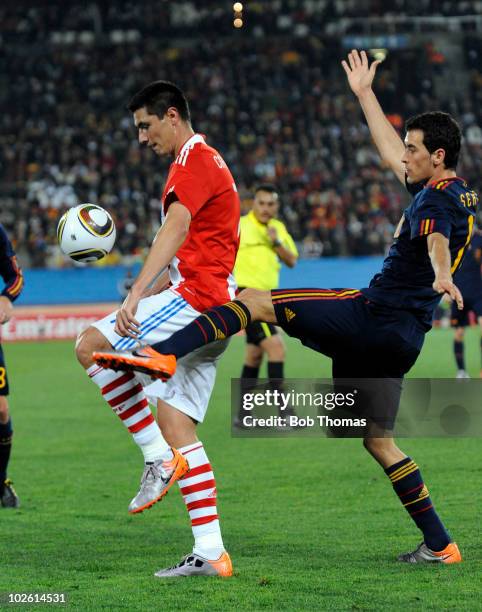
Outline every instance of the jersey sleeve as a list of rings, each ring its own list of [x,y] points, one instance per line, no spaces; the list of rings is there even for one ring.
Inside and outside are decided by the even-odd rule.
[[[166,196],[164,208],[166,213],[169,207],[173,202],[178,201],[186,207],[190,212],[193,218],[203,206],[213,195],[213,189],[201,165],[202,164],[190,164],[189,168],[178,166],[172,180],[173,186],[172,191]]]
[[[450,199],[445,194],[429,189],[425,196],[411,216],[410,221],[410,238],[414,239],[427,236],[433,233],[439,233],[448,238],[450,238],[452,226],[454,222]]]
[[[14,251],[6,233],[4,229],[0,225],[0,274],[5,282],[5,286],[1,294],[9,298],[12,302],[16,300],[21,292],[24,284],[23,275],[21,269],[18,265]]]

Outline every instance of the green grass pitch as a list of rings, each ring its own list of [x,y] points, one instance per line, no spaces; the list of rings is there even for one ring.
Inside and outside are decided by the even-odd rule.
[[[5,346],[12,392],[11,401],[15,433],[13,458],[10,471],[23,505],[18,511],[0,510],[1,546],[0,592],[67,592],[70,608],[82,610],[402,610],[480,610],[482,598],[480,575],[481,552],[480,509],[482,505],[480,439],[403,440],[402,448],[418,462],[440,514],[461,547],[466,562],[455,566],[404,566],[395,561],[396,555],[417,545],[422,538],[399,503],[381,469],[367,456],[358,440],[310,439],[232,439],[230,434],[229,379],[239,375],[244,340],[235,338],[220,364],[217,382],[206,421],[199,430],[216,473],[224,539],[233,559],[235,575],[231,580],[207,579],[160,581],[151,576],[158,568],[176,563],[192,546],[189,521],[177,488],[149,512],[130,517],[126,506],[137,490],[142,464],[137,448],[75,361],[71,342],[57,342]],[[434,330],[430,335],[412,375],[449,377],[454,375],[450,330]],[[287,374],[292,377],[328,376],[328,360],[288,339]],[[479,375],[478,330],[468,331],[467,354],[471,375]]]

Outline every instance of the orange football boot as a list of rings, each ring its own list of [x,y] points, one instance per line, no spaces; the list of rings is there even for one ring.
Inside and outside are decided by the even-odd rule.
[[[106,369],[111,369],[115,371],[135,371],[147,374],[155,379],[159,379],[165,382],[174,375],[176,368],[176,357],[173,355],[164,355],[159,353],[149,346],[145,346],[131,351],[93,352],[92,356],[95,362],[100,366]]]
[[[411,563],[442,563],[447,564],[458,563],[462,561],[462,557],[459,549],[456,543],[454,542],[449,543],[442,551],[433,551],[427,547],[423,541],[416,550],[399,556],[399,561]]]

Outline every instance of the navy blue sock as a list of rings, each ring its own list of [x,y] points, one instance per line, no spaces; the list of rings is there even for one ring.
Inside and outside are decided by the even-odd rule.
[[[184,328],[175,333],[167,339],[151,346],[161,354],[174,354],[178,359],[204,345],[227,337],[235,334],[246,327],[251,322],[251,316],[247,307],[241,301],[235,300],[206,311]]]
[[[11,451],[13,432],[11,419],[9,419],[7,423],[4,424],[0,423],[0,494],[4,493],[3,492],[4,481],[7,479],[7,469]]]
[[[460,341],[454,340],[453,346],[454,354],[458,370],[465,370],[464,347],[464,342]]]
[[[433,551],[442,551],[451,541],[450,537],[434,508],[427,488],[422,479],[420,471],[417,465],[409,456],[388,468],[384,471],[390,479],[394,489],[400,500],[418,527],[422,531],[426,545]]]

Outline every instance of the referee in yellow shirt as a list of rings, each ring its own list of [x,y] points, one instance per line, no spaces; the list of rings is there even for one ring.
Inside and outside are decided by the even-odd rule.
[[[279,196],[275,187],[270,184],[262,184],[256,189],[252,210],[240,220],[240,244],[234,271],[237,284],[241,288],[252,288],[264,290],[276,289],[279,284],[279,273],[282,263],[294,268],[298,258],[298,252],[295,243],[282,222],[276,219],[279,209]],[[241,394],[256,382],[263,357],[263,353],[267,353],[268,365],[267,373],[269,379],[276,379],[272,384],[277,387],[284,375],[285,346],[274,325],[261,322],[253,322],[246,329],[246,338],[247,342],[244,366],[241,375]],[[235,421],[235,426],[241,426],[241,413]]]

